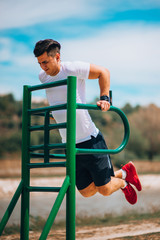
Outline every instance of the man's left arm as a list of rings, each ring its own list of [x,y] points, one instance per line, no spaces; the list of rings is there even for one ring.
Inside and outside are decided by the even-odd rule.
[[[96,65],[92,64],[90,64],[90,68],[89,77],[87,78],[92,79],[97,79],[98,77],[99,81],[100,93],[100,98],[104,99],[106,100],[99,100],[96,105],[100,107],[102,111],[106,111],[109,110],[110,106],[110,105],[109,101],[105,101],[107,100],[107,95],[109,98],[110,81],[110,75],[109,70],[101,66]],[[103,96],[105,97],[102,97]]]

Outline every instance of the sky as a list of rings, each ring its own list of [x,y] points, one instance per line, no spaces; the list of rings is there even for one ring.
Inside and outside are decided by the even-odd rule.
[[[13,93],[17,100],[21,100],[23,95],[23,85],[35,85],[40,84],[38,76],[40,69],[36,59],[33,54],[33,50],[36,42],[46,38],[51,38],[60,42],[62,46],[61,53],[61,61],[74,61],[78,60],[92,63],[106,67],[110,71],[111,81],[111,89],[113,93],[113,106],[121,107],[130,102],[131,106],[141,105],[146,106],[152,103],[160,107],[160,0],[66,0],[44,0],[46,1],[38,0],[0,0],[0,94]],[[87,102],[91,102],[100,95],[99,91],[98,80],[86,80],[86,90]],[[44,92],[36,91],[34,98],[45,97]]]

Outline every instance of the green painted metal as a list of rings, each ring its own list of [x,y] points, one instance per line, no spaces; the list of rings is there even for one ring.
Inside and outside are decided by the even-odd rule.
[[[63,86],[61,85],[66,85],[67,83],[67,79],[63,79],[65,80],[61,80],[54,82],[42,84],[37,85],[33,86],[28,86],[28,90],[31,91],[35,91],[49,88],[54,87]]]
[[[34,163],[28,164],[28,168],[32,169],[33,168],[42,168],[57,167],[66,167],[66,161],[62,161],[64,162],[56,162],[42,163]]]
[[[30,145],[30,133],[28,130],[28,126],[30,126],[31,122],[31,118],[28,114],[28,109],[32,108],[31,107],[31,94],[28,90],[28,86],[24,86],[23,91],[23,108],[22,117],[23,121],[22,124],[22,176],[23,186],[21,200],[21,240],[28,240],[29,238],[29,209],[30,195],[27,189],[29,187],[30,183],[30,172],[26,165],[30,163],[30,155],[28,150]]]
[[[31,114],[35,114],[48,110],[48,111],[52,111],[63,110],[67,108],[67,104],[61,104],[59,105],[53,106],[45,107],[34,109],[32,109],[28,110],[28,113]]]
[[[44,124],[45,128],[44,129],[44,163],[49,163],[49,148],[48,148],[50,140],[50,132],[49,128],[50,120],[49,113],[47,110],[45,113]]]
[[[66,159],[66,155],[64,154],[51,154],[48,156],[52,159]],[[30,157],[33,158],[44,158],[44,154],[42,153],[30,153]]]
[[[48,147],[50,149],[60,149],[58,148],[65,149],[66,148],[66,144],[64,143],[58,143],[54,144],[49,144]],[[45,145],[44,144],[40,145],[30,146],[29,149],[31,151],[40,150],[44,150],[45,149]]]
[[[0,226],[0,237],[10,217],[17,202],[22,192],[23,186],[23,182],[22,179],[11,201],[1,221]]]
[[[112,106],[110,107],[110,111],[116,112],[122,120],[124,127],[124,137],[122,142],[118,148],[116,149],[99,150],[81,149],[76,148],[76,109],[87,109],[100,110],[96,105],[82,104],[76,103],[76,77],[70,76],[67,80],[63,80],[52,83],[44,84],[33,86],[24,86],[23,103],[23,113],[22,136],[22,180],[0,224],[0,236],[20,195],[21,195],[21,240],[29,240],[29,212],[30,192],[58,192],[58,194],[45,225],[40,238],[42,240],[46,239],[48,235],[63,199],[66,193],[66,240],[75,240],[76,212],[75,175],[76,154],[92,154],[90,153],[102,154],[107,153],[112,154],[116,154],[123,150],[127,143],[129,138],[129,126],[128,121],[124,113],[119,109]],[[62,186],[63,187],[52,187],[30,186],[30,169],[35,168],[45,168],[47,167],[66,167],[66,177]],[[40,108],[31,109],[31,95],[32,91],[65,85],[67,84],[67,103],[59,105]],[[67,128],[67,143],[50,144],[49,131],[58,128]],[[67,109],[67,123],[50,124],[51,111],[61,110],[63,109]],[[44,132],[44,144],[42,145],[30,146],[30,135],[32,131],[37,131],[42,129]],[[35,126],[31,126],[31,116],[33,115],[44,116],[44,125]],[[50,154],[50,149],[66,149],[66,154]],[[31,163],[29,158],[37,158],[44,159],[44,163]],[[66,159],[66,161],[60,162],[50,162],[50,160],[55,158],[60,159]],[[37,153],[36,150],[43,150],[45,153]]]
[[[112,154],[117,154],[123,150],[127,144],[129,139],[130,131],[129,123],[128,122],[127,118],[123,112],[118,108],[111,106],[109,110],[109,111],[113,111],[115,112],[119,115],[122,120],[124,127],[124,135],[123,140],[119,147],[115,149],[104,149],[106,150],[100,149],[92,149],[92,151],[89,149],[76,149],[76,153],[79,154],[93,154],[91,153],[98,154],[105,154],[103,153]],[[77,104],[77,109],[88,109],[97,110],[100,108],[96,105],[84,104]]]
[[[66,193],[70,185],[70,177],[68,176],[67,175],[62,186],[57,197],[57,199],[56,199],[49,216],[47,220],[41,235],[39,239],[40,240],[45,240],[47,237],[52,226],[59,209]]]
[[[59,192],[61,188],[62,187],[43,187],[31,186],[26,189],[30,192]]]
[[[48,126],[49,130],[55,129],[66,128],[67,126],[67,124],[65,123],[58,123],[60,124],[56,123],[58,124],[49,124]],[[43,125],[38,125],[36,126],[32,126],[29,128],[31,132],[32,131],[43,130],[45,129],[45,126]]]
[[[66,239],[69,240],[74,240],[75,238],[75,224],[76,226],[75,219],[76,219],[75,200],[76,195],[75,194],[75,162],[76,150],[75,152],[76,136],[76,77],[69,77],[67,83],[68,86],[67,91],[67,142],[67,164],[66,162],[67,170],[67,175],[70,176],[70,186],[67,193],[66,206]]]
[[[112,91],[111,89],[109,92],[110,104],[111,107],[113,104]]]

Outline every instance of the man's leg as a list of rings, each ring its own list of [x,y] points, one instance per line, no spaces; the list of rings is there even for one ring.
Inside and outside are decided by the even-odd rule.
[[[95,186],[94,182],[93,182],[87,187],[81,190],[78,191],[85,197],[88,197],[92,196],[98,192],[103,195],[105,196],[109,196],[110,195],[114,192],[125,186],[125,182],[124,180],[112,177],[110,182],[104,185],[99,187]]]
[[[137,195],[135,191],[130,184],[125,182],[125,180],[113,177],[111,177],[111,181],[108,183],[102,186],[97,187],[93,182],[87,187],[78,191],[85,197],[90,197],[94,195],[94,194],[98,192],[103,195],[105,196],[109,196],[110,195],[114,192],[120,189],[122,190],[125,195],[126,200],[131,204],[135,204],[137,201]]]
[[[92,196],[96,193],[98,192],[103,195],[105,196],[109,196],[110,195],[114,192],[126,186],[124,185],[126,184],[124,180],[118,178],[112,177],[111,176],[111,181],[108,183],[104,185],[99,187],[95,186],[94,182],[93,182],[88,186],[85,188],[81,190],[78,191],[85,197],[89,197]]]
[[[126,184],[125,180],[119,178],[111,177],[111,178],[110,182],[102,186],[97,187],[98,192],[103,195],[106,196],[108,196],[120,189],[125,187],[126,185]]]
[[[96,194],[98,190],[97,189],[97,188],[94,183],[93,181],[90,185],[85,188],[81,190],[78,191],[80,192],[82,196],[86,197],[90,197]]]

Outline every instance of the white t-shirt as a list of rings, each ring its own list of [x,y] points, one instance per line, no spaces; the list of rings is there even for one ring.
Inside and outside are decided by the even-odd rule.
[[[61,62],[61,66],[60,71],[56,76],[50,76],[45,73],[46,72],[42,70],[39,75],[39,78],[42,83],[48,83],[57,81],[65,79],[69,76],[76,76],[77,78],[76,102],[85,104],[86,103],[85,92],[85,79],[88,79],[90,69],[90,65],[89,63],[81,62],[75,61],[77,62]],[[78,109],[76,111],[76,143],[78,143],[91,139],[91,135],[96,137],[99,131],[96,127],[91,118],[87,110],[81,109],[82,110]],[[46,94],[48,101],[51,106],[56,105],[63,104],[67,102],[67,86],[65,85],[63,86],[55,87],[46,89]],[[53,111],[52,114],[58,124],[59,123],[66,122],[66,110],[60,110],[58,111]],[[60,134],[62,138],[62,142],[66,142],[66,129],[59,129]]]

